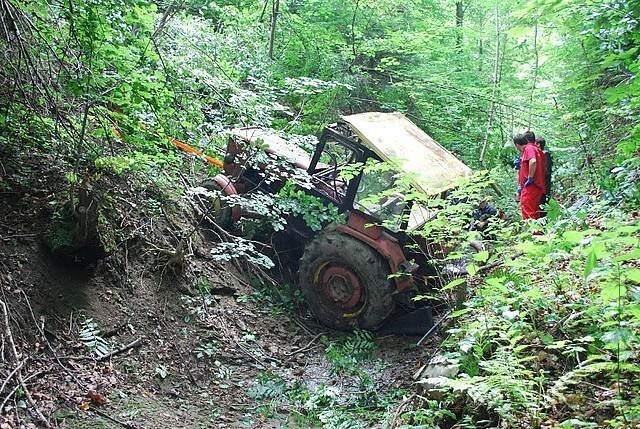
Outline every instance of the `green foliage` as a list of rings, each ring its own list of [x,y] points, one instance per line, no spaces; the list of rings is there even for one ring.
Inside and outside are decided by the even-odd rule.
[[[326,348],[325,352],[332,365],[332,373],[337,374],[349,374],[351,370],[359,374],[358,364],[370,358],[372,353],[375,349],[375,345],[372,341],[372,335],[369,331],[359,330],[355,330],[353,334],[340,337],[337,341],[332,341],[325,337],[323,339]]]
[[[269,284],[258,279],[254,279],[250,282],[256,290],[252,295],[254,300],[261,303],[266,306],[271,308],[272,314],[277,314],[286,313],[293,314],[295,310],[302,304],[303,300],[300,290],[289,284],[281,285]]]
[[[436,400],[426,400],[419,409],[408,411],[402,414],[402,420],[408,424],[399,425],[397,429],[422,429],[446,427],[447,426],[440,426],[440,422],[446,421],[448,419],[455,419],[456,415],[445,408],[446,404]]]
[[[485,277],[473,296],[466,304],[467,310],[456,313],[461,326],[449,330],[451,337],[443,344],[448,357],[457,361],[462,373],[445,384],[452,390],[448,400],[453,400],[461,393],[495,413],[504,422],[539,421],[550,408],[555,398],[562,398],[584,379],[599,380],[605,384],[615,382],[620,397],[628,394],[630,386],[627,380],[633,380],[640,369],[638,350],[640,326],[638,291],[640,272],[635,266],[640,255],[639,226],[608,206],[596,205],[579,212],[565,211],[556,222],[546,225],[544,236],[532,236],[530,229],[521,233],[512,249],[500,248],[505,261],[504,268]],[[586,216],[599,218],[599,222],[588,227],[583,223]],[[622,422],[627,414],[622,408],[613,419]],[[561,370],[566,364],[574,369],[567,372]]]
[[[521,420],[525,415],[534,421],[539,421],[543,397],[539,387],[544,377],[537,378],[524,364],[531,359],[526,356],[517,356],[521,350],[505,348],[500,348],[495,351],[490,359],[480,361],[480,374],[475,376],[461,377],[447,381],[444,385],[453,390],[453,394],[464,392],[474,403],[483,405],[497,413],[500,418],[509,425],[513,425]]]
[[[314,231],[318,231],[328,224],[339,222],[343,217],[339,215],[337,207],[330,203],[327,206],[322,199],[308,194],[303,190],[293,186],[288,182],[279,192],[276,202],[276,207],[280,213],[296,217],[300,217],[305,221],[306,225]]]
[[[202,359],[206,358],[209,359],[213,358],[218,351],[220,345],[218,341],[211,339],[211,340],[204,342],[195,348],[194,351],[198,359]]]
[[[86,318],[81,323],[81,328],[79,334],[79,339],[89,351],[95,354],[98,358],[106,356],[111,350],[109,343],[105,339],[101,337],[103,331],[98,327],[98,323],[91,318]]]
[[[205,292],[201,291],[201,297],[194,297],[185,295],[181,296],[181,299],[186,305],[190,315],[184,317],[187,323],[191,320],[191,315],[195,315],[201,320],[206,319],[208,312],[209,307],[215,304],[215,299],[209,292]]]
[[[254,399],[263,400],[278,398],[284,396],[287,390],[286,387],[286,383],[281,379],[269,373],[262,373],[248,390],[248,396]]]
[[[275,265],[272,260],[257,249],[253,242],[240,237],[234,237],[234,242],[224,242],[216,243],[210,251],[213,259],[219,261],[229,261],[234,258],[243,258],[253,264],[267,268],[271,268]]]
[[[248,391],[249,396],[264,404],[261,408],[262,415],[267,418],[274,417],[279,420],[288,419],[281,414],[286,412],[289,420],[304,426],[330,428],[369,428],[386,419],[389,411],[405,392],[398,390],[392,390],[385,394],[376,391],[372,378],[377,367],[370,365],[374,347],[371,334],[365,331],[357,331],[351,335],[345,335],[333,340],[324,336],[322,340],[334,374],[340,376],[340,383],[335,383],[330,380],[320,383],[310,380],[306,383],[291,383],[271,370],[260,374]],[[348,356],[352,352],[356,358]]]
[[[70,220],[63,210],[61,210],[54,213],[53,221],[49,229],[44,236],[45,241],[53,253],[57,253],[69,248],[73,245],[75,234],[75,223]]]

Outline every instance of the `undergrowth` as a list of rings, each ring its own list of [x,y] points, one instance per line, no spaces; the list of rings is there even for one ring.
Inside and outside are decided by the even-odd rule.
[[[380,369],[379,364],[373,356],[376,347],[371,332],[359,330],[333,339],[323,336],[321,341],[324,346],[326,357],[332,377],[321,382],[311,380],[288,383],[286,376],[272,371],[264,371],[248,392],[250,397],[263,403],[260,412],[264,418],[277,418],[291,423],[291,427],[319,427],[335,429],[360,428],[370,428],[385,420],[405,392],[400,389],[392,390],[386,393],[377,391],[373,378]]]
[[[456,320],[442,346],[442,353],[459,367],[459,374],[442,382],[444,397],[437,403],[426,401],[405,418],[417,424],[416,412],[422,410],[424,419],[436,427],[450,427],[443,416],[434,420],[434,412],[445,403],[455,413],[456,427],[571,427],[579,426],[630,427],[640,424],[638,405],[640,400],[637,382],[640,371],[640,357],[638,351],[640,324],[640,251],[638,235],[640,224],[609,205],[595,204],[577,210],[556,208],[547,219],[533,225],[525,225],[513,244],[495,247],[489,251],[504,258],[502,267],[483,277],[476,275],[473,280],[477,286],[463,308],[452,315]],[[542,235],[532,234],[536,229],[543,231]]]

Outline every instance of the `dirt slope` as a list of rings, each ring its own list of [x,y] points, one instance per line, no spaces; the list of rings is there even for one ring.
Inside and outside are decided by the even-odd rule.
[[[195,224],[190,205],[181,200],[163,201],[154,185],[134,183],[131,177],[99,177],[90,186],[104,210],[104,220],[116,230],[107,256],[97,260],[85,248],[75,252],[72,257],[55,256],[45,243],[50,242],[53,220],[68,187],[63,170],[51,164],[29,162],[26,158],[8,152],[3,154],[0,211],[1,342],[0,346],[1,428],[34,427],[86,428],[136,428],[299,427],[288,412],[279,405],[270,410],[270,401],[255,391],[269,377],[276,377],[288,386],[303,385],[312,390],[320,386],[335,386],[337,393],[348,389],[349,377],[330,369],[321,335],[336,339],[341,333],[329,332],[313,322],[304,306],[287,306],[273,298],[282,292],[252,287],[250,269],[241,263],[212,261],[209,250],[213,244],[197,232],[189,240],[183,263],[168,265],[169,252],[174,250],[181,236]],[[432,354],[429,347],[413,348],[416,337],[374,337],[376,364],[368,371],[377,395],[410,385],[411,375]]]

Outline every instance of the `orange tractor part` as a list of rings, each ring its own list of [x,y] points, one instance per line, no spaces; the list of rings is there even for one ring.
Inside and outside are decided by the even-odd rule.
[[[168,137],[174,145],[187,152],[192,153],[205,160],[209,163],[218,167],[223,168],[223,162],[217,159],[212,157],[205,154],[201,151],[190,146],[189,145],[174,138]]]

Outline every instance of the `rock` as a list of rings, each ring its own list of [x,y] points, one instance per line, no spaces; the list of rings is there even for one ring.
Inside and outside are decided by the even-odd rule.
[[[413,377],[417,386],[422,392],[426,396],[437,400],[442,399],[442,388],[444,387],[446,380],[458,374],[459,370],[459,366],[457,362],[449,359],[441,355],[437,355],[425,365],[418,370]]]

